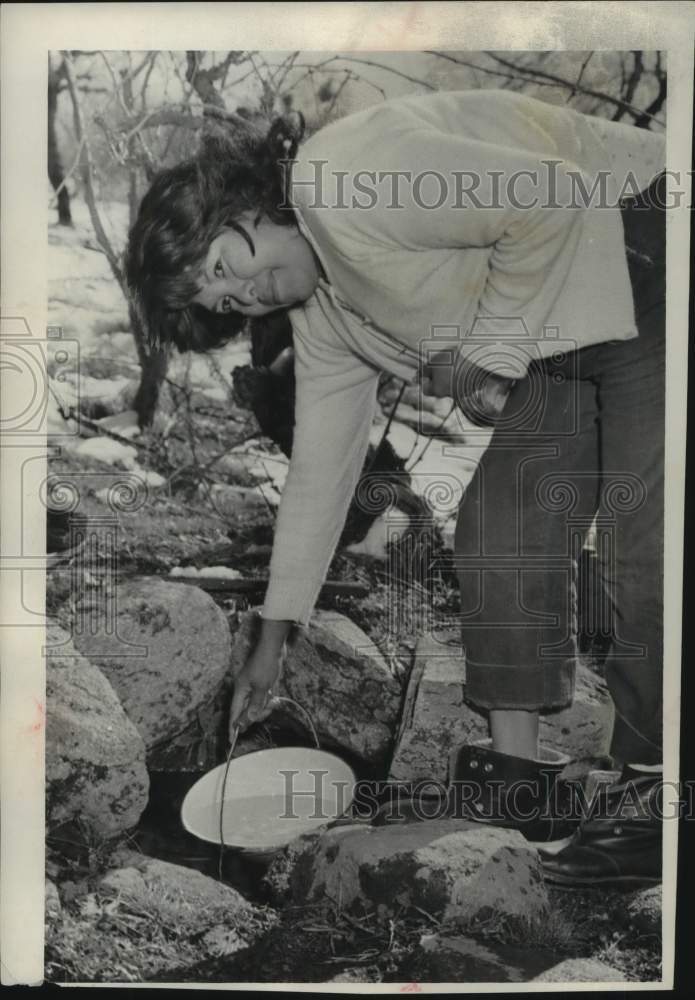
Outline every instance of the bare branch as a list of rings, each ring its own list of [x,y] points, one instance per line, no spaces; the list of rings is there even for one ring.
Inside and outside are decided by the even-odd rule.
[[[114,70],[104,52],[100,51],[100,55],[104,63],[111,78],[113,86],[113,97],[117,100],[119,105],[124,112],[128,114],[128,110],[123,98],[122,88],[123,86],[123,77],[119,83],[119,81]]]
[[[658,81],[658,92],[656,97],[647,108],[641,117],[634,122],[635,126],[640,127],[648,126],[651,120],[655,120],[654,116],[662,107],[666,99],[667,93],[667,77],[661,66],[661,53],[657,50],[656,57],[656,61],[654,73]]]
[[[296,50],[286,59],[284,67],[281,65],[282,72],[278,71],[274,76],[273,80],[278,90],[282,87],[289,73],[293,68],[296,61],[300,53]],[[277,78],[279,73],[279,80]]]
[[[114,124],[112,131],[126,133],[124,137],[126,141],[132,138],[143,129],[170,125],[197,130],[204,125],[203,115],[193,115],[186,105],[173,105],[168,107],[162,107],[151,111],[142,116],[129,116]]]
[[[380,69],[393,74],[432,91],[436,91],[437,87],[424,80],[412,76],[401,71],[374,61],[362,59],[355,57],[337,56],[341,61],[369,66]]]
[[[573,83],[556,74],[541,70],[536,70],[516,65],[511,61],[499,56],[492,52],[488,52],[489,57],[505,67],[523,75],[534,82],[538,82],[534,78],[550,81],[559,86],[573,88]],[[623,100],[612,96],[604,92],[581,86],[575,88],[578,93],[598,98],[624,110],[635,118],[645,118],[656,121],[660,125],[664,126],[664,122],[648,112],[640,109]]]
[[[631,102],[642,75],[643,68],[642,55],[641,51],[632,51],[633,67],[629,76],[627,76],[624,63],[620,92],[625,102]],[[618,121],[624,117],[626,110],[624,107],[618,107],[611,120]]]
[[[150,54],[152,58],[146,72],[142,87],[140,93],[140,103],[143,110],[146,108],[147,103],[146,96],[151,76],[157,64],[157,60],[158,52],[154,52]]]
[[[576,95],[577,89],[580,85],[585,71],[594,53],[592,50],[583,61],[577,78],[566,100],[567,103]]]
[[[204,105],[225,109],[224,99],[214,85],[218,73],[225,72],[218,67],[214,67],[210,70],[201,68],[200,63],[201,53],[196,51],[186,51],[186,58],[187,67],[186,78]]]
[[[434,50],[425,50],[426,54],[432,55],[455,64],[464,66],[476,72],[516,81],[520,80],[520,76],[485,67],[462,58],[455,57],[445,52]]]
[[[312,78],[315,73],[328,74],[332,73],[342,75],[347,71],[344,68],[325,65],[329,62],[341,57],[333,57],[321,63],[314,64],[296,63],[294,69],[306,68],[306,72],[293,82],[290,89],[297,88],[306,78]],[[350,72],[352,80],[361,82],[375,90],[386,100],[386,93],[384,89],[366,78],[354,72]]]
[[[665,128],[665,123],[660,119],[655,117],[653,113],[646,112],[606,93],[592,89],[543,70],[535,70],[518,65],[491,52],[485,53],[491,58],[500,64],[506,67],[513,72],[505,72],[488,68],[461,58],[452,56],[446,52],[431,50],[425,50],[430,54],[454,63],[465,66],[473,70],[515,81],[525,80],[539,86],[562,86],[586,96],[590,96],[606,102],[622,109],[637,119],[645,115],[651,120]]]

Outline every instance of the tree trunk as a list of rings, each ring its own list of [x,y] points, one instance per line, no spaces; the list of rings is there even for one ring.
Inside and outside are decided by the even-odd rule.
[[[64,184],[65,176],[58,147],[56,127],[57,101],[61,76],[60,71],[55,72],[49,63],[48,82],[48,127],[47,156],[48,174],[51,185],[57,193],[58,220],[60,225],[73,226],[72,222],[69,192]]]
[[[141,368],[140,382],[133,406],[138,416],[138,421],[141,429],[151,425],[155,414],[162,385],[166,376],[170,352],[167,347],[151,351],[139,320],[134,310],[130,309],[130,321]],[[131,228],[138,217],[139,201],[138,168],[135,162],[134,154],[135,139],[130,139],[128,146],[128,152],[130,161],[128,194],[129,214],[129,224]],[[124,102],[129,111],[134,112],[135,108],[131,79],[125,78],[123,89]]]
[[[150,425],[153,421],[162,385],[166,376],[170,353],[168,347],[156,350],[149,349],[146,338],[138,317],[131,306],[129,313],[131,330],[135,343],[141,370],[140,383],[132,406],[137,413],[139,426],[144,428]]]
[[[167,350],[158,350],[148,355],[146,359],[141,362],[141,381],[133,405],[138,417],[139,426],[143,428],[148,426],[152,423],[156,409],[162,384],[166,375],[168,365],[169,355]]]

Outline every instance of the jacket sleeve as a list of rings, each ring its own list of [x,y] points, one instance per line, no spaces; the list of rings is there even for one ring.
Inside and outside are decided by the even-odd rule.
[[[307,623],[334,553],[366,455],[375,407],[379,373],[336,342],[324,331],[310,331],[305,318],[310,309],[298,309],[292,315],[295,356],[296,397],[294,439],[288,474],[283,490],[276,524],[270,568],[270,579],[262,612],[264,618]]]
[[[357,241],[410,250],[489,248],[488,275],[477,304],[475,324],[470,332],[463,330],[462,355],[474,350],[476,363],[515,377],[525,374],[528,358],[522,350],[515,367],[513,350],[503,350],[504,366],[496,370],[495,355],[506,323],[511,319],[516,332],[522,319],[531,343],[543,337],[543,326],[570,270],[581,237],[586,209],[577,195],[579,178],[588,191],[591,187],[588,177],[572,161],[447,133],[432,126],[396,129],[380,144],[370,163],[376,168],[375,204],[367,210],[330,213],[327,223],[353,229]],[[407,169],[413,181],[400,183],[399,207],[394,207],[392,173]],[[490,338],[490,351],[480,347],[480,338]],[[468,336],[477,343],[466,344]]]

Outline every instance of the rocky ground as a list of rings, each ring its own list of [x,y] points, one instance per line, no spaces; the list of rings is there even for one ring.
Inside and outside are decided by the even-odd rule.
[[[75,232],[51,231],[51,321],[81,343],[81,366],[58,382],[49,406],[49,435],[59,450],[51,461],[49,540],[53,553],[48,575],[46,978],[52,982],[403,982],[650,981],[660,979],[660,892],[557,891],[544,884],[536,850],[518,833],[452,820],[381,827],[346,825],[313,833],[266,859],[219,851],[183,831],[179,817],[180,799],[200,774],[225,759],[227,711],[234,678],[250,644],[250,615],[263,590],[239,591],[233,585],[265,576],[286,462],[234,398],[230,371],[248,360],[248,346],[240,342],[212,361],[176,359],[153,428],[141,433],[130,410],[138,373],[123,304],[114,291],[102,257],[90,246],[77,204]],[[432,549],[438,570],[424,583],[386,545],[388,518],[379,518],[364,543],[338,552],[327,575],[331,581],[361,585],[363,597],[323,590],[314,620],[287,656],[280,692],[308,709],[322,746],[348,760],[359,778],[444,781],[450,747],[486,734],[485,719],[465,701],[465,667],[448,624],[458,608],[446,510],[437,520]],[[591,659],[580,668],[574,706],[543,718],[543,742],[572,754],[575,777],[611,767],[606,753],[611,717],[605,686]],[[303,715],[285,704],[241,739],[235,755],[270,746],[313,745]],[[408,402],[389,432],[395,448],[423,459],[412,479],[424,496],[437,464],[432,440],[414,429]],[[459,483],[471,470],[470,454],[457,464]],[[90,423],[65,416],[70,405]]]

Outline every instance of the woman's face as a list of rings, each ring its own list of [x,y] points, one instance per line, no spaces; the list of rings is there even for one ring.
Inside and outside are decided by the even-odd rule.
[[[251,214],[238,219],[238,229],[226,228],[212,242],[199,277],[201,288],[193,300],[209,310],[222,313],[233,311],[251,317],[258,317],[278,309],[290,307],[309,298],[316,288],[320,272],[312,247],[295,226],[280,226],[264,217],[255,227]]]

